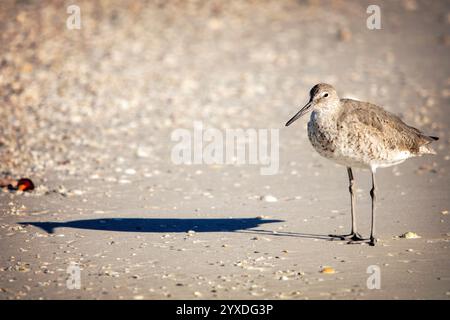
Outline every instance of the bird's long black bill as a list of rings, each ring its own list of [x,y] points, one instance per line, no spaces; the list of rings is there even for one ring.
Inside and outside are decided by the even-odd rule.
[[[287,122],[285,126],[288,126],[301,117],[305,114],[309,112],[312,103],[310,102],[307,104],[296,114]]]

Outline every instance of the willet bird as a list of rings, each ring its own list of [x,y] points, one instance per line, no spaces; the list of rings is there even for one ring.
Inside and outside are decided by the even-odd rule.
[[[369,241],[372,246],[376,244],[375,230],[376,190],[375,175],[377,168],[389,167],[401,163],[407,159],[426,154],[435,154],[435,151],[428,145],[439,138],[426,135],[420,131],[406,124],[398,117],[373,104],[349,99],[340,99],[335,89],[330,84],[316,84],[311,90],[309,102],[285,124],[288,126],[311,110],[312,112],[308,126],[308,137],[315,150],[322,156],[347,167],[351,200],[352,229],[349,235],[330,236],[353,242]],[[352,168],[370,169],[372,174],[372,187],[370,191],[372,202],[371,233],[369,239],[365,239],[357,232],[355,214],[355,190]]]

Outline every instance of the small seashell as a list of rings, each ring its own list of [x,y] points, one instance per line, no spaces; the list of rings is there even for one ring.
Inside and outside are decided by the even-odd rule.
[[[416,239],[421,238],[420,236],[413,232],[407,232],[403,234],[399,237],[401,238],[410,239]]]
[[[327,266],[326,266],[322,268],[320,272],[324,274],[333,274],[335,273],[335,269],[331,267]]]

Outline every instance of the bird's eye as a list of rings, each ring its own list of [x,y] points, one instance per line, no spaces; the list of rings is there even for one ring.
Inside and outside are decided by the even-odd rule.
[[[324,97],[328,97],[328,93],[324,93],[323,96]]]

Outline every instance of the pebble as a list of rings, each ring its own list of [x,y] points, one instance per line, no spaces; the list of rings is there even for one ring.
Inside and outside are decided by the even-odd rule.
[[[143,147],[139,147],[136,152],[137,157],[142,158],[148,158],[150,157],[150,153],[149,150]]]
[[[136,174],[136,170],[131,168],[129,168],[125,170],[125,174],[130,175],[134,175]]]
[[[343,42],[347,42],[351,41],[352,37],[352,34],[349,29],[345,28],[341,28],[339,31],[338,36],[339,36],[339,40]]]
[[[416,11],[418,8],[418,4],[416,0],[403,0],[402,3],[405,10],[410,11]]]
[[[261,195],[260,200],[262,200],[266,202],[273,203],[273,202],[277,202],[278,200],[275,196],[269,195],[264,195],[266,196],[262,196]]]

